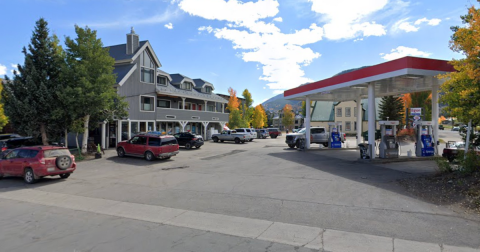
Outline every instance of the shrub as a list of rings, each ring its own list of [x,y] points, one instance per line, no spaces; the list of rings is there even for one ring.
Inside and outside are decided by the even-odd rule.
[[[413,136],[415,135],[415,133],[414,129],[403,129],[399,131],[397,135],[398,136],[406,136],[404,135]]]

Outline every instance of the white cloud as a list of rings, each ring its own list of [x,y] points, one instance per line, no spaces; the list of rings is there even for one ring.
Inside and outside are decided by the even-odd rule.
[[[361,38],[357,38],[359,39],[355,39],[354,42],[363,41],[365,39]]]
[[[434,18],[429,20],[430,19],[424,18],[420,19],[419,19],[413,24],[418,25],[419,25],[423,23],[426,23],[431,26],[437,26],[441,21],[441,19]]]
[[[274,89],[273,94],[278,95],[279,94],[283,94],[284,92],[284,90],[275,90]]]
[[[274,18],[273,21],[278,22],[283,22],[283,21],[282,17],[276,17],[278,18]]]
[[[7,67],[4,65],[0,64],[0,78],[3,78],[4,74],[5,76],[7,72]]]
[[[13,75],[14,71],[18,71],[18,65],[16,64],[11,63],[12,70],[10,70],[10,71]]]
[[[372,21],[373,22],[366,21],[367,17],[376,12],[383,9],[387,4],[389,0],[366,0],[362,1],[354,0],[339,0],[335,1],[315,0],[307,0],[312,3],[312,11],[325,15],[323,19],[326,23],[323,28],[324,28],[326,37],[333,40],[354,38],[358,36],[382,36],[386,34],[385,27]]]
[[[419,27],[416,27],[409,22],[403,22],[399,24],[398,25],[398,29],[402,30],[408,33],[409,32],[417,32],[419,29]]]
[[[168,29],[173,29],[173,24],[171,23],[167,23],[169,24],[165,24],[164,27],[166,27]]]
[[[208,31],[206,32],[211,33],[213,30],[214,29],[210,26],[206,27],[208,26],[202,26],[198,28],[199,33],[201,33],[203,31]]]
[[[131,14],[125,15],[121,17],[114,21],[103,22],[93,23],[89,23],[79,24],[80,26],[84,26],[88,25],[89,27],[100,28],[108,28],[129,27],[138,25],[163,23],[169,21],[175,18],[179,14],[179,10],[168,7],[163,13],[155,15],[151,17],[145,18],[140,15],[132,16]]]
[[[313,24],[308,28],[302,29],[289,34],[282,33],[273,22],[267,23],[261,19],[273,17],[278,13],[278,2],[274,0],[260,0],[256,2],[243,3],[236,0],[224,1],[226,0],[182,0],[178,6],[189,14],[212,20],[228,21],[224,28],[215,28],[202,26],[198,28],[199,32],[206,31],[213,34],[217,38],[231,41],[234,49],[240,50],[236,56],[247,62],[257,62],[257,68],[262,67],[263,74],[259,79],[268,82],[267,86],[280,92],[311,80],[305,77],[302,67],[308,65],[322,55],[302,46],[320,41],[324,35],[323,28]],[[278,17],[274,21],[283,20]]]
[[[384,59],[388,61],[400,58],[407,56],[427,57],[428,57],[432,54],[430,53],[421,51],[416,48],[411,48],[403,46],[399,46],[398,48],[392,49],[390,53],[384,54],[386,53],[380,53],[380,56]]]

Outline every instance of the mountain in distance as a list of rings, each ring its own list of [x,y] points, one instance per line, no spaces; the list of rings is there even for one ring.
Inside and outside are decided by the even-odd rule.
[[[283,93],[282,93],[271,98],[262,103],[262,105],[265,109],[266,110],[270,110],[277,111],[283,109],[283,108],[286,104],[290,104],[291,105],[293,110],[296,111],[301,111],[302,101],[290,100],[286,100],[283,95]],[[335,76],[344,74],[364,68],[369,67],[367,66],[362,66],[362,67],[345,70],[338,73],[333,76]],[[305,85],[309,83],[305,83],[304,85]]]

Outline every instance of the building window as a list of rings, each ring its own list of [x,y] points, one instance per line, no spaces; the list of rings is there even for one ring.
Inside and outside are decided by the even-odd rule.
[[[212,93],[212,87],[208,86],[206,87],[205,88],[205,93]]]
[[[347,131],[351,131],[351,122],[346,122],[345,125],[345,130]]]
[[[343,131],[342,122],[340,121],[335,122],[339,125],[335,126],[337,127],[337,131],[340,132],[342,132]]]
[[[192,89],[192,85],[194,85],[190,82],[183,82],[182,84],[181,82],[180,88],[186,90],[190,90]]]
[[[357,107],[354,107],[354,117],[357,117]]]
[[[198,110],[201,111],[203,110],[203,106],[200,104],[198,104]]]
[[[171,102],[167,100],[157,100],[157,107],[164,108],[171,108]]]
[[[191,108],[191,103],[187,102],[185,102],[184,109],[186,110],[190,110]]]
[[[214,112],[214,106],[212,105],[208,105],[207,109],[209,110],[207,111]]]
[[[154,97],[141,96],[141,110],[144,111],[154,111]]]
[[[354,122],[354,131],[357,131],[357,122]]]
[[[342,117],[342,108],[337,108],[336,111],[336,117]]]
[[[160,76],[158,76],[157,79],[157,85],[165,85],[163,86],[167,85],[167,81],[166,77]]]
[[[143,51],[140,58],[141,68],[141,81],[146,83],[150,83],[152,84],[155,82],[154,77],[155,69],[156,67],[149,54],[147,51]]]
[[[351,108],[350,107],[346,107],[345,110],[345,117],[351,117]]]

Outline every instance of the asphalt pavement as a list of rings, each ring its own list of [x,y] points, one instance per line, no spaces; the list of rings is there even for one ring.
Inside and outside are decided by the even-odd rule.
[[[370,164],[357,161],[358,151],[353,149],[333,150],[298,151],[287,147],[283,136],[276,139],[260,139],[244,144],[206,142],[202,148],[189,150],[181,149],[180,154],[169,160],[146,161],[139,158],[118,158],[113,150],[107,150],[103,159],[78,162],[78,169],[69,179],[45,178],[33,185],[25,185],[21,178],[5,178],[0,181],[0,226],[1,251],[334,251],[480,251],[480,222],[479,217],[455,212],[446,205],[436,205],[418,200],[404,190],[396,181],[400,179],[434,173],[437,169],[433,161]]]

